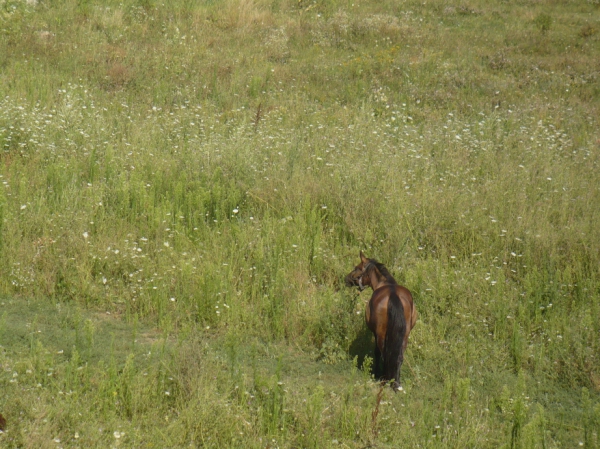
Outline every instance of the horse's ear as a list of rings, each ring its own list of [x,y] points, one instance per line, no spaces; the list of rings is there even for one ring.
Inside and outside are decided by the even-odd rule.
[[[360,257],[362,262],[366,264],[367,262],[368,264],[368,260],[362,251],[360,251]]]

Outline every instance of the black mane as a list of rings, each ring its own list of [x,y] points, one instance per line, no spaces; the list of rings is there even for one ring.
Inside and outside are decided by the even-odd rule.
[[[395,284],[397,283],[396,281],[386,267],[381,263],[374,259],[370,259],[369,264],[370,265],[374,266],[386,280],[387,282]]]

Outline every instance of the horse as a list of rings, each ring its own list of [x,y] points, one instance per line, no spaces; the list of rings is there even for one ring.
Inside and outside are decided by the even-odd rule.
[[[348,287],[358,287],[360,292],[368,286],[372,287],[373,293],[367,305],[365,316],[367,326],[373,332],[375,339],[375,350],[374,369],[376,376],[380,361],[383,361],[383,373],[380,379],[384,382],[392,381],[392,387],[394,391],[402,390],[400,383],[400,371],[408,341],[408,337],[416,322],[417,314],[411,292],[406,288],[398,284],[383,264],[373,259],[367,258],[361,250],[360,255],[361,263],[354,268],[345,278],[345,282]]]

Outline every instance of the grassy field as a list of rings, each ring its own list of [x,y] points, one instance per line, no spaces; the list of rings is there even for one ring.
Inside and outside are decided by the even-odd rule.
[[[363,0],[175,0],[163,3],[156,0],[0,0],[0,412],[8,422],[0,438],[1,448],[177,448],[181,447],[244,448],[545,448],[600,447],[600,5],[599,0]],[[364,305],[370,294],[346,290],[341,280],[358,262],[359,249],[382,262],[413,292],[420,319],[411,335],[402,375],[405,394],[380,389],[370,376],[371,338],[364,323]]]

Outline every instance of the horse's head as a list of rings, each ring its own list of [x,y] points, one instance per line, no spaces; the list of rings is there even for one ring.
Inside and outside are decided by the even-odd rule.
[[[366,258],[362,251],[360,253],[361,263],[354,268],[345,278],[345,282],[348,287],[352,287],[354,286],[358,287],[360,291],[364,290],[367,286],[371,285],[370,276],[365,276],[369,265],[372,261],[370,259]]]

